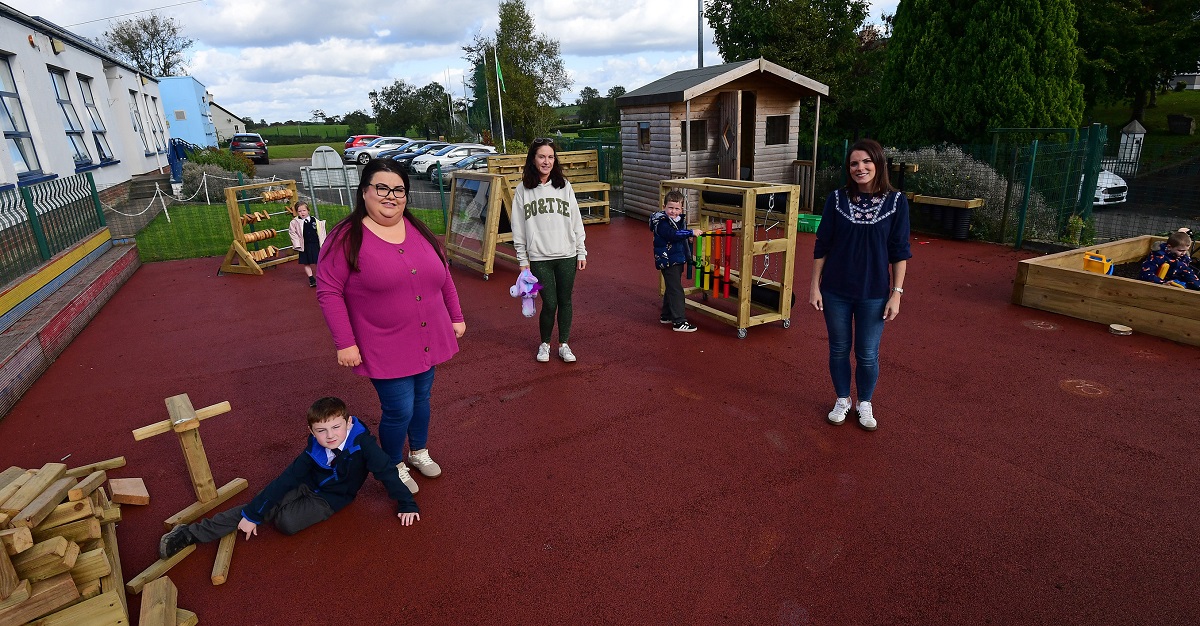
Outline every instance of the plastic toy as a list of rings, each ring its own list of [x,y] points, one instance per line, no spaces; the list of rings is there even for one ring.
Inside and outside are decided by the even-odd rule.
[[[1113,263],[1111,259],[1102,255],[1098,252],[1088,252],[1084,254],[1083,261],[1083,268],[1088,271],[1108,275],[1112,275],[1113,271]]]
[[[509,290],[510,296],[522,298],[522,312],[525,317],[533,317],[536,312],[536,307],[534,303],[534,299],[542,287],[535,276],[527,269],[523,269],[519,275],[515,284]]]

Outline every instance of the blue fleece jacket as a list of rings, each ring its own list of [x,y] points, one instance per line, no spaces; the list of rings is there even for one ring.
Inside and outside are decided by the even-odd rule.
[[[670,218],[664,211],[657,211],[650,218],[650,226],[654,234],[653,250],[656,269],[662,270],[669,266],[688,263],[691,255],[691,238],[693,234],[692,230],[687,229],[682,215],[676,219]]]
[[[278,505],[284,495],[301,484],[305,484],[317,495],[327,501],[335,512],[352,502],[370,471],[384,485],[390,497],[398,502],[398,512],[419,512],[418,508],[410,492],[400,479],[396,467],[381,449],[366,427],[357,418],[351,417],[351,426],[343,452],[331,466],[327,460],[326,450],[310,434],[306,449],[274,480],[243,508],[242,517],[256,524],[261,524],[269,510]]]

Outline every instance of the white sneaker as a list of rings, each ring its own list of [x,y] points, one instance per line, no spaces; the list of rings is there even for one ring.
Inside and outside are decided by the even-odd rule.
[[[408,466],[403,461],[396,466],[398,471],[399,477],[403,484],[409,489],[410,493],[415,494],[418,492],[418,486],[411,476]]]
[[[842,398],[838,397],[832,410],[828,413],[827,420],[830,424],[837,425],[844,423],[845,418],[851,407],[851,402],[849,397]]]
[[[415,451],[410,452],[407,462],[412,468],[417,470],[424,476],[430,478],[435,478],[441,475],[441,470],[439,465],[431,459],[427,448],[423,448]]]
[[[575,362],[576,358],[569,346],[565,343],[559,345],[558,353],[559,357],[565,362],[570,363]]]
[[[857,404],[856,411],[858,415],[858,421],[861,428],[868,431],[875,431],[877,428],[877,422],[873,415],[873,410],[871,402],[867,401],[862,401]]]
[[[550,358],[550,343],[540,343],[536,357],[537,362],[548,362]]]

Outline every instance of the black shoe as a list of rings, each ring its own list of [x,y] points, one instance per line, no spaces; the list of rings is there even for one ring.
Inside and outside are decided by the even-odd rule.
[[[309,286],[312,287],[316,287],[316,281],[315,276],[310,276],[309,278],[308,276]]]
[[[194,544],[195,540],[190,536],[185,525],[178,525],[160,539],[159,550],[160,559],[167,560],[178,553],[188,546]]]
[[[673,324],[673,320],[672,319],[660,317],[660,321],[659,319],[660,324]]]
[[[678,324],[673,325],[673,330],[677,332],[694,332],[698,330],[698,328],[686,321]]]

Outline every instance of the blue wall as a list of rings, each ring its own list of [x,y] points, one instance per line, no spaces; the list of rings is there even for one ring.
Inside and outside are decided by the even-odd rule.
[[[170,126],[170,136],[188,141],[201,146],[217,146],[215,127],[212,122],[208,104],[205,99],[206,87],[190,76],[182,77],[158,77],[159,89],[162,100],[163,112]],[[182,116],[186,119],[178,119],[177,111],[183,111]]]

